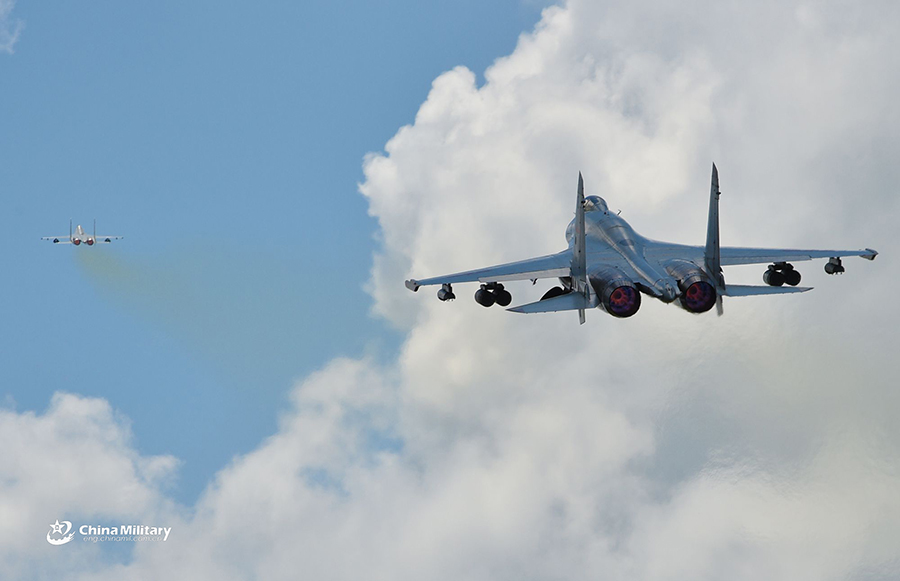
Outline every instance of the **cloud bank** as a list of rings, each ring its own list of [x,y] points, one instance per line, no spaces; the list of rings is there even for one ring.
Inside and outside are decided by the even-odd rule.
[[[409,333],[394,364],[339,358],[296,386],[277,433],[221,471],[196,506],[182,512],[167,506],[162,486],[128,473],[115,485],[138,491],[132,511],[166,515],[174,531],[166,544],[142,545],[122,564],[80,551],[82,578],[315,579],[706,579],[887,578],[900,568],[900,428],[892,330],[900,323],[892,291],[898,282],[890,257],[896,255],[898,120],[892,101],[898,90],[897,8],[891,3],[788,2],[603,4],[574,0],[545,10],[540,24],[486,72],[483,86],[462,66],[439,76],[411,126],[401,128],[382,153],[366,157],[362,190],[381,226],[382,246],[375,256],[370,286],[375,311]],[[817,290],[804,296],[728,300],[725,317],[696,316],[650,301],[626,322],[592,311],[585,327],[568,315],[520,316],[477,306],[461,284],[454,304],[439,303],[428,288],[411,295],[401,281],[559,250],[573,209],[577,171],[584,171],[588,193],[602,195],[644,235],[684,242],[702,242],[710,160],[720,167],[724,244],[874,247],[883,253],[874,263],[848,260],[845,277],[825,277],[820,265],[797,265]],[[111,503],[92,505],[75,486],[53,510],[116,511]],[[95,448],[105,432],[99,430],[81,444],[103,457],[129,456],[133,466],[145,462],[133,448]],[[518,303],[534,299],[550,285],[509,285]],[[24,545],[17,562],[38,566],[38,552]],[[758,279],[762,269],[739,270],[729,280]],[[9,412],[1,421],[14,427],[29,417]],[[38,490],[26,504],[35,505],[53,496]],[[73,405],[106,405],[68,395]],[[31,469],[24,460],[6,479]],[[33,444],[39,450],[55,447],[53,440]],[[68,547],[50,547],[56,560]]]
[[[47,578],[99,561],[100,554],[96,546],[78,546],[75,551],[60,551],[43,540],[48,531],[48,525],[59,519],[82,523],[108,520],[132,522],[136,518],[171,513],[174,505],[165,498],[165,490],[175,473],[178,461],[172,456],[142,456],[134,448],[127,419],[117,415],[107,401],[57,392],[45,414],[17,413],[13,410],[0,410],[0,513],[0,567],[8,578]]]

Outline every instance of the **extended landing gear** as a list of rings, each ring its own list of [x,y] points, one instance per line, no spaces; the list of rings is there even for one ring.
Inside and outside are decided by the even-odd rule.
[[[763,276],[763,281],[770,286],[782,286],[785,284],[792,286],[797,286],[801,280],[801,275],[791,264],[784,262],[780,262],[769,265]]]
[[[498,283],[487,283],[481,285],[480,289],[475,294],[475,301],[479,304],[485,307],[490,307],[496,303],[502,307],[506,307],[511,303],[512,297],[510,293],[506,291],[502,284]]]
[[[824,267],[825,272],[830,275],[841,274],[845,272],[845,270],[839,257],[831,257]]]
[[[439,300],[443,302],[453,300],[456,298],[452,290],[452,286],[449,284],[443,284],[441,289],[437,292],[437,296]]]

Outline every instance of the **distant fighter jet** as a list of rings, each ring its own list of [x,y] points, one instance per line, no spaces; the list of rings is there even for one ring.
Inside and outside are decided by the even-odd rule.
[[[606,202],[598,196],[584,197],[583,180],[579,172],[575,218],[565,231],[570,248],[559,253],[491,267],[421,280],[409,279],[404,284],[413,292],[426,285],[443,285],[437,294],[440,301],[456,299],[451,284],[476,281],[483,283],[475,294],[476,302],[487,308],[495,304],[506,307],[513,299],[501,282],[559,277],[562,287],[552,287],[539,301],[508,309],[520,313],[533,313],[578,310],[580,323],[584,324],[586,308],[599,307],[614,316],[623,318],[635,315],[641,304],[641,293],[668,303],[674,303],[692,313],[704,313],[716,305],[718,314],[723,312],[722,297],[805,292],[812,287],[798,287],[802,276],[789,262],[829,258],[824,270],[829,274],[844,273],[841,257],[856,255],[872,261],[878,253],[874,250],[811,250],[720,247],[718,211],[719,190],[717,168],[713,163],[708,218],[707,238],[705,247],[658,242],[641,236],[622,218],[609,212]],[[764,286],[726,284],[721,266],[771,263],[763,274]]]
[[[94,220],[94,225],[93,234],[89,234],[85,233],[81,225],[77,225],[73,234],[72,226],[72,222],[70,219],[70,233],[68,236],[48,237],[42,237],[41,240],[50,240],[56,244],[73,244],[77,246],[83,243],[88,246],[92,246],[96,243],[109,243],[113,240],[122,239],[122,236],[112,236],[104,235],[98,236],[96,233],[96,220]]]

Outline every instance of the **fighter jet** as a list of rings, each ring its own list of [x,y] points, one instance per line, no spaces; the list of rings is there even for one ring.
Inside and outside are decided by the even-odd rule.
[[[92,246],[96,243],[109,243],[113,240],[122,239],[122,236],[114,236],[104,235],[98,236],[96,233],[96,219],[94,222],[93,234],[87,234],[83,229],[81,225],[77,225],[73,234],[72,221],[70,218],[70,232],[68,236],[60,236],[42,237],[41,240],[50,240],[55,244],[73,244],[77,246],[83,243],[88,246]]]
[[[480,269],[419,280],[411,279],[405,282],[406,287],[414,292],[422,286],[443,285],[437,294],[439,301],[456,299],[452,284],[476,281],[482,283],[475,293],[475,301],[486,308],[496,304],[507,308],[513,298],[502,282],[559,277],[561,285],[550,289],[539,301],[507,309],[519,313],[536,313],[578,310],[580,324],[585,323],[585,310],[597,307],[616,317],[623,318],[633,316],[640,308],[642,294],[678,306],[691,313],[704,313],[716,306],[719,316],[723,313],[722,296],[732,297],[806,292],[812,287],[800,287],[801,275],[790,262],[826,258],[825,271],[830,275],[844,273],[841,257],[856,256],[872,261],[878,253],[874,250],[816,250],[720,247],[718,208],[720,194],[717,168],[713,163],[709,204],[706,245],[701,247],[655,241],[641,236],[620,216],[609,211],[606,202],[599,196],[584,196],[583,178],[579,172],[575,217],[565,230],[569,248],[558,253]],[[726,284],[722,266],[770,263],[763,274],[764,286]]]

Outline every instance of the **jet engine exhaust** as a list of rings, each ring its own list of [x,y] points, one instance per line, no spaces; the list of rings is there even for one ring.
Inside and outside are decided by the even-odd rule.
[[[716,293],[715,289],[709,282],[703,281],[697,281],[690,285],[682,294],[681,301],[684,308],[689,311],[695,313],[702,313],[710,310],[716,304]]]
[[[709,311],[716,304],[717,294],[716,290],[706,274],[695,264],[689,261],[678,259],[674,259],[667,262],[665,266],[666,270],[670,275],[678,280],[678,285],[681,292],[680,301],[681,306],[686,310],[693,313],[701,313]]]
[[[609,296],[604,305],[609,312],[615,316],[623,318],[632,316],[637,312],[640,307],[641,300],[640,295],[635,287],[623,285],[615,288]]]
[[[639,310],[641,303],[640,293],[633,283],[619,270],[615,268],[606,268],[592,272],[589,278],[590,283],[600,300],[602,307],[613,316],[620,318],[626,318],[632,316]]]

